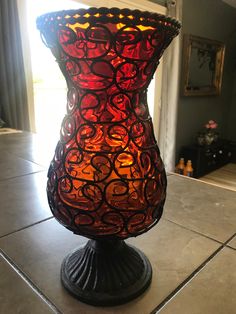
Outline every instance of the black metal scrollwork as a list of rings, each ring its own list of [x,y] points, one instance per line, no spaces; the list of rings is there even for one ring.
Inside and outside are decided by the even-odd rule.
[[[145,12],[104,8],[98,9],[92,8],[88,10],[57,12],[43,16],[38,21],[38,26],[46,43],[56,58],[68,84],[67,113],[62,123],[60,139],[48,173],[48,198],[52,212],[61,223],[74,232],[93,238],[106,236],[124,238],[137,235],[150,229],[161,218],[166,191],[166,175],[153,132],[153,127],[146,100],[147,88],[156,69],[160,56],[173,37],[178,33],[179,26],[178,22],[158,15]]]

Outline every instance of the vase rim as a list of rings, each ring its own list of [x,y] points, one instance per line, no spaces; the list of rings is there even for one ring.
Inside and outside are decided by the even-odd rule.
[[[101,7],[99,8],[91,7],[87,9],[78,9],[64,10],[47,13],[42,15],[37,18],[37,28],[40,30],[53,25],[56,26],[64,26],[69,23],[73,24],[78,23],[94,22],[103,23],[124,23],[127,25],[134,25],[154,26],[154,27],[158,26],[162,28],[166,28],[172,31],[174,36],[178,35],[181,24],[175,19],[158,13],[146,11],[137,10],[133,10],[126,8],[122,9],[113,7],[114,8],[109,8]]]

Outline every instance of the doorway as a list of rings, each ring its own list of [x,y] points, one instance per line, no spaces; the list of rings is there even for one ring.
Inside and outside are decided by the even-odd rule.
[[[35,117],[35,126],[36,132],[39,136],[47,141],[55,143],[59,139],[60,127],[61,123],[66,112],[66,101],[67,89],[66,82],[50,50],[43,43],[41,39],[40,34],[36,27],[36,20],[38,16],[50,12],[69,9],[88,8],[86,5],[70,0],[36,0],[38,1],[27,0],[27,22],[28,26],[31,55],[32,72],[33,80],[34,107]]]
[[[27,0],[27,18],[31,55],[31,59],[33,82],[34,105],[35,127],[36,133],[46,141],[52,143],[56,143],[59,138],[60,126],[66,111],[66,99],[67,89],[66,82],[50,50],[43,45],[39,32],[36,27],[36,18],[41,15],[48,12],[70,9],[87,8],[93,3],[89,0],[67,0],[39,0],[35,1]],[[148,88],[148,100],[150,115],[152,116],[156,138],[158,138],[160,111],[161,85],[162,75],[162,60],[158,68],[158,75],[155,76]],[[144,3],[135,3],[129,0],[114,0],[110,1],[104,1],[104,5],[116,7],[129,7],[132,9],[148,10],[158,12],[162,14],[166,14],[166,8],[160,6],[148,1]],[[55,144],[51,146],[56,147]]]

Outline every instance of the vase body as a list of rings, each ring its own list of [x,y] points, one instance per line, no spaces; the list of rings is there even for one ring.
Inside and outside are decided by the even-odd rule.
[[[203,145],[209,146],[214,143],[218,141],[219,135],[218,133],[212,130],[209,130],[204,133],[201,133],[198,137],[197,139],[198,143],[200,146],[205,146]]]
[[[82,10],[56,13],[44,17],[38,25],[46,43],[56,58],[68,84],[67,113],[62,123],[60,137],[54,156],[49,168],[47,190],[50,207],[57,220],[75,233],[92,238],[112,237],[122,239],[143,233],[153,226],[161,217],[166,194],[166,175],[154,134],[153,127],[147,104],[147,88],[158,64],[159,59],[166,47],[177,33],[178,26],[169,21],[157,21],[150,15],[135,11],[113,9],[109,10],[93,8],[87,11]]]

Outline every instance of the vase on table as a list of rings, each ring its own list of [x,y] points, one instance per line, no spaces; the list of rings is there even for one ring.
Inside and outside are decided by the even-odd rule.
[[[46,44],[51,50],[56,59],[68,85],[67,112],[61,126],[60,139],[57,145],[48,173],[47,191],[49,204],[53,214],[60,223],[76,234],[90,238],[86,245],[69,254],[62,263],[61,276],[63,285],[75,296],[83,302],[96,305],[112,305],[124,303],[140,295],[151,283],[152,270],[148,258],[138,249],[125,243],[124,239],[142,234],[154,226],[159,220],[162,214],[166,195],[166,174],[154,135],[152,122],[147,105],[147,88],[153,76],[162,53],[178,33],[180,26],[177,21],[158,14],[126,9],[91,8],[87,10],[82,9],[49,13],[38,18],[37,25]]]
[[[211,130],[207,130],[209,131],[199,133],[197,139],[198,144],[201,146],[209,146],[213,143],[217,142],[219,138],[219,134],[216,132]]]

